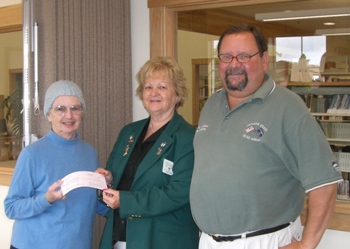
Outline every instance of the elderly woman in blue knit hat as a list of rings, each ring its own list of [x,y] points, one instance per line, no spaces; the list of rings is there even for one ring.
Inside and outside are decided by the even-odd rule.
[[[51,129],[47,135],[23,149],[18,159],[8,194],[4,202],[6,215],[11,219],[15,220],[12,233],[11,248],[16,249],[48,248],[67,249],[90,249],[92,245],[93,224],[96,212],[104,216],[109,209],[97,201],[95,189],[89,188],[78,188],[64,196],[60,188],[62,184],[62,178],[68,174],[78,171],[89,171],[94,172],[99,166],[97,154],[93,147],[78,138],[77,130],[81,124],[85,103],[82,92],[79,86],[71,81],[62,80],[54,83],[48,88],[45,95],[44,114],[46,118],[51,124]]]

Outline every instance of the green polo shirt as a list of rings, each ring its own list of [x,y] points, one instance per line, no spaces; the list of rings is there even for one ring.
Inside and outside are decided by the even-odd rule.
[[[195,163],[190,192],[190,204],[195,221],[201,230],[207,233],[222,234],[228,235],[274,227],[295,220],[300,214],[303,207],[305,192],[318,186],[341,180],[341,174],[333,169],[333,164],[336,160],[322,131],[300,97],[289,90],[274,83],[269,76],[267,81],[248,99],[233,109],[229,110],[226,91],[221,89],[210,97],[202,111],[194,140],[195,158]]]

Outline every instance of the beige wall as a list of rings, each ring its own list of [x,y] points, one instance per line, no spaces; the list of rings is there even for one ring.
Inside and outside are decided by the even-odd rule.
[[[5,33],[0,34],[0,94],[5,96],[9,95],[9,69],[18,69],[23,67],[23,46],[22,31],[15,32]]]
[[[0,7],[2,7],[12,5],[18,4],[22,3],[22,0],[1,0],[0,3]]]
[[[327,36],[327,54],[332,55],[350,55],[350,45],[348,36]]]
[[[178,30],[178,62],[180,66],[183,70],[187,81],[187,86],[189,91],[189,95],[183,107],[179,108],[178,112],[190,123],[193,124],[192,115],[192,102],[193,104],[192,95],[192,59],[205,58],[212,58],[216,56],[216,54],[213,55],[212,46],[212,42],[219,39],[219,36],[210,35]]]

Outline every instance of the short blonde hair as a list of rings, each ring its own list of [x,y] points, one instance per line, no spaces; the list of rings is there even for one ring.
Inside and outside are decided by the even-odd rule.
[[[169,78],[172,82],[175,89],[175,94],[179,97],[179,101],[176,104],[176,108],[183,106],[184,102],[188,95],[188,91],[186,85],[186,80],[183,72],[173,57],[168,56],[162,57],[164,56],[160,56],[151,59],[146,62],[141,68],[137,74],[136,78],[139,84],[136,90],[136,97],[137,95],[141,101],[144,87],[146,80],[156,74],[159,74]]]

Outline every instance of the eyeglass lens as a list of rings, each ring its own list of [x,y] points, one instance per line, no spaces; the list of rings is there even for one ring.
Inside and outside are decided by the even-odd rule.
[[[229,54],[220,54],[219,57],[220,61],[226,63],[228,63],[232,62],[235,57],[237,61],[242,63],[246,63],[250,61],[251,58],[259,53],[259,50],[258,52],[252,55],[246,54],[247,53],[238,54],[237,56],[233,56]]]
[[[53,109],[56,114],[60,116],[64,116],[67,113],[68,109],[69,108],[71,112],[75,115],[78,115],[82,113],[82,106],[78,105],[74,105],[69,107],[63,106],[58,106],[54,108]]]

